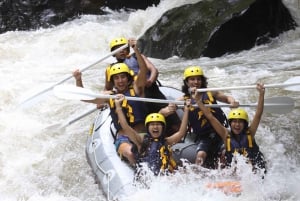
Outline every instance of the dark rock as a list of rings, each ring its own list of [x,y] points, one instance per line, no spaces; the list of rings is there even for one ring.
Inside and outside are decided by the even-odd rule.
[[[281,0],[258,0],[251,5],[245,12],[239,15],[234,17],[220,26],[220,27],[209,39],[207,45],[204,49],[202,53],[203,56],[212,57],[217,57],[221,56],[226,53],[237,52],[243,50],[247,50],[251,48],[256,45],[266,44],[271,41],[271,39],[286,31],[293,29],[297,26],[296,22],[293,19],[287,8],[282,4]]]
[[[175,8],[165,13],[157,23],[146,31],[144,35],[139,40],[141,49],[146,56],[164,59],[169,57],[176,56],[188,58],[199,58],[200,56],[213,57],[217,57],[227,53],[236,52],[249,49],[255,45],[264,44],[281,33],[288,30],[293,29],[297,26],[295,22],[287,9],[280,0],[238,0],[234,1],[220,0],[204,1],[194,4]]]

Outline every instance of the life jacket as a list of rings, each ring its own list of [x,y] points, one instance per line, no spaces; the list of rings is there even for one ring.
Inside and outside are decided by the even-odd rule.
[[[206,118],[202,111],[198,108],[192,107],[191,105],[189,115],[189,122],[190,126],[192,129],[193,133],[197,134],[197,136],[201,136],[210,134],[213,130],[214,130],[212,126]],[[226,116],[222,110],[221,108],[208,108],[215,117],[226,127],[228,126],[228,122]],[[205,104],[217,104],[217,102],[213,96],[211,92],[207,92],[203,94],[202,98],[202,102]],[[195,104],[196,102],[193,98],[190,103]],[[184,99],[191,98],[186,96],[185,96]]]
[[[165,99],[167,99],[166,98],[163,93],[159,90],[159,87],[156,82],[153,82],[151,86],[147,86],[144,88],[145,96],[146,98]],[[128,65],[129,68],[134,71],[134,81],[135,79],[136,81],[139,70],[139,66],[135,52],[134,54],[128,55],[124,61],[123,62]],[[157,112],[158,111],[162,108],[167,106],[167,104],[158,103],[146,102],[145,104],[147,107],[148,111],[147,113]],[[151,75],[151,71],[147,70],[147,74],[146,75],[148,80]]]
[[[122,103],[122,109],[128,123],[132,127],[140,123],[144,123],[145,118],[146,116],[146,112],[144,102],[140,101],[136,101],[130,100],[125,99]],[[110,115],[111,113],[112,121],[117,131],[121,129],[115,109],[115,104],[113,99],[109,99],[109,103],[111,110]],[[137,97],[134,90],[132,86],[130,86],[128,90],[123,94],[126,96]]]
[[[226,154],[225,152],[227,166],[228,165],[229,167],[235,154],[239,154],[243,155],[248,158],[250,163],[254,166],[256,165],[260,168],[265,168],[265,163],[263,154],[260,152],[259,147],[256,143],[249,130],[250,129],[246,129],[241,133],[239,135],[240,139],[238,142],[234,137],[231,131],[229,134],[226,139]]]
[[[155,138],[157,139],[152,138],[150,134],[148,132],[144,137],[140,152],[136,153],[135,152],[138,163],[142,163],[145,162],[154,174],[157,175],[161,173],[169,172],[173,172],[177,167],[177,165],[173,157],[172,156],[172,151],[169,145],[166,145],[165,140],[162,138]],[[135,150],[137,149],[132,149]]]

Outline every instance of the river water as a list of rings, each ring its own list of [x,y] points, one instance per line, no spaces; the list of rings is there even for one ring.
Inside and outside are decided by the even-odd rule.
[[[114,12],[106,16],[86,16],[53,28],[30,31],[22,31],[8,32],[0,35],[0,96],[0,200],[5,201],[86,201],[107,200],[105,196],[94,181],[94,177],[85,157],[85,145],[88,131],[96,112],[64,128],[58,128],[93,107],[92,105],[75,100],[65,100],[57,98],[50,92],[20,107],[22,101],[36,92],[69,76],[75,68],[84,68],[109,54],[108,42],[113,38],[121,36],[138,38],[168,9],[187,3],[198,2],[190,0],[164,0],[156,7],[151,7],[144,11],[139,10],[132,13]],[[239,196],[230,196],[216,190],[209,191],[203,187],[203,179],[192,174],[169,180],[165,178],[157,178],[148,190],[140,190],[130,199],[135,201],[152,200],[198,200],[283,200],[296,201],[300,200],[299,186],[300,174],[299,164],[300,160],[300,108],[300,92],[274,88],[266,90],[266,98],[278,96],[287,96],[295,99],[296,108],[287,114],[277,114],[273,111],[264,113],[256,138],[268,162],[268,174],[263,181],[255,175],[242,163],[239,171],[243,186],[243,193]],[[149,58],[160,71],[159,78],[163,85],[172,86],[180,89],[182,82],[182,72],[187,65],[200,65],[209,79],[209,87],[237,86],[250,85],[260,82],[268,84],[283,83],[290,78],[300,75],[300,28],[280,35],[269,44],[257,47],[250,50],[213,59],[203,58],[188,60],[176,57],[164,60]],[[95,90],[102,90],[104,83],[104,68],[115,59],[111,57],[82,73],[85,87]],[[224,93],[231,94],[242,103],[256,103],[258,93],[255,89],[227,91]],[[297,0],[286,0],[285,2],[300,25],[300,6]],[[247,108],[251,119],[254,113],[253,108]],[[74,80],[70,79],[66,84],[74,84]]]

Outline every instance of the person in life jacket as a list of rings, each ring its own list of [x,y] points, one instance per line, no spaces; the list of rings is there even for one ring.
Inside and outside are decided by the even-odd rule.
[[[263,155],[260,151],[258,146],[255,140],[255,135],[257,130],[263,113],[264,105],[264,99],[265,89],[263,84],[257,83],[257,90],[259,91],[259,95],[258,102],[255,114],[252,121],[250,125],[248,115],[246,111],[240,108],[232,109],[229,114],[228,117],[230,129],[224,127],[212,113],[209,107],[205,107],[201,99],[202,95],[201,93],[197,93],[195,89],[191,90],[195,94],[194,99],[196,100],[197,104],[203,113],[219,135],[222,139],[224,143],[226,152],[225,153],[226,162],[229,167],[235,154],[239,154],[243,155],[247,158],[249,163],[252,164],[254,171],[258,168],[266,170],[266,163]]]
[[[195,163],[203,166],[207,168],[216,168],[219,156],[222,150],[223,143],[220,137],[216,133],[216,132],[204,115],[202,111],[198,108],[190,107],[189,118],[189,125],[192,131],[195,135],[195,143],[198,144],[196,152],[196,156]],[[183,100],[188,98],[192,100],[192,104],[194,104],[196,100],[192,98],[190,91],[192,87],[193,88],[198,89],[203,88],[207,88],[207,79],[204,75],[202,68],[199,66],[189,66],[184,69],[182,91],[185,95],[179,100]],[[237,107],[239,104],[232,96],[228,96],[218,91],[208,92],[204,93],[202,97],[202,101],[206,104],[217,104],[217,101],[227,103],[232,105],[232,107]],[[210,109],[213,114],[223,125],[227,126],[228,122],[226,116],[223,111],[219,108],[212,108]]]
[[[147,132],[143,135],[130,127],[126,120],[124,113],[123,114],[121,105],[124,100],[124,95],[120,94],[116,100],[115,98],[116,111],[121,127],[130,139],[136,146],[137,152],[137,161],[138,163],[142,162],[146,163],[152,172],[156,175],[166,172],[173,172],[177,167],[176,163],[172,156],[172,151],[170,147],[181,140],[185,135],[187,130],[188,114],[189,110],[188,109],[190,105],[190,100],[186,100],[184,110],[184,112],[180,128],[177,132],[172,135],[168,137],[165,136],[165,132],[166,124],[165,118],[162,114],[158,113],[152,113],[148,115],[145,120],[145,124]]]
[[[147,70],[148,70],[147,75],[145,91],[145,97],[147,98],[166,99],[165,95],[159,90],[158,81],[158,77],[159,73],[157,69],[151,61],[145,56],[142,53],[141,55],[146,64]],[[130,46],[120,51],[113,55],[116,59],[116,62],[123,62],[127,64],[130,69],[134,71],[135,75],[137,75],[140,69],[140,65],[138,61],[135,53],[130,54]],[[165,110],[166,122],[167,122],[166,135],[170,136],[169,135],[177,131],[178,131],[180,123],[180,119],[177,114],[173,112],[169,112]],[[117,49],[131,41],[136,45],[137,41],[131,38],[127,39],[124,37],[120,37],[118,38],[114,38],[110,43],[110,50],[113,51]],[[151,113],[158,112],[160,109],[165,108],[167,109],[168,104],[162,103],[158,103],[146,102],[145,104],[147,109],[147,113]],[[113,86],[108,80],[111,64],[106,69],[105,90],[111,90]],[[175,105],[168,107],[171,108],[175,108]]]
[[[146,65],[134,41],[128,43],[134,50],[136,54],[138,61],[140,65],[140,69],[135,79],[134,78],[134,74],[125,63],[117,63],[113,65],[110,69],[110,73],[108,79],[113,86],[113,90],[103,92],[109,94],[123,94],[129,96],[145,97],[144,89],[146,85],[146,78],[147,70]],[[126,101],[122,106],[125,114],[130,125],[138,132],[145,132],[144,119],[146,115],[145,106],[142,102],[138,101]],[[116,148],[121,157],[127,158],[130,163],[133,164],[135,163],[135,159],[134,155],[131,151],[132,144],[129,139],[129,138],[123,135],[125,133],[121,127],[116,126],[117,130],[117,138],[115,142]],[[114,101],[110,99],[104,98],[98,98],[93,100],[83,100],[83,101],[101,105],[106,103],[110,105],[111,110],[111,114],[114,124],[118,125],[118,120],[115,111]],[[78,70],[76,70],[72,73],[76,80],[76,86],[83,87],[81,76],[81,72]]]

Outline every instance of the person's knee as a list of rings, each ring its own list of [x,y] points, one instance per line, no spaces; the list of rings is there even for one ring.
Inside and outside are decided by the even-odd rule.
[[[219,157],[220,163],[221,168],[225,168],[227,165],[226,157],[226,153],[225,149],[223,150],[219,153]]]
[[[123,156],[129,155],[128,154],[130,151],[131,153],[131,145],[129,144],[130,143],[124,142],[120,144],[118,150],[119,153]]]
[[[123,151],[123,156],[128,157],[126,158],[130,157],[134,157],[134,154],[132,153],[131,148],[128,148]]]
[[[122,158],[123,157],[124,157],[128,159],[131,164],[134,164],[135,162],[135,157],[132,151],[131,152],[132,148],[132,145],[127,143],[122,143],[119,147],[118,151]]]
[[[206,153],[203,151],[198,151],[196,158],[195,164],[196,163],[198,165],[203,165],[204,162],[206,158]]]
[[[130,151],[126,151],[124,156],[125,156],[131,165],[135,164],[136,162],[134,154]]]

